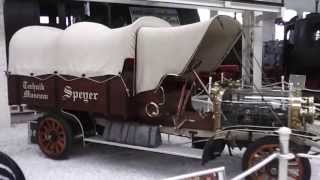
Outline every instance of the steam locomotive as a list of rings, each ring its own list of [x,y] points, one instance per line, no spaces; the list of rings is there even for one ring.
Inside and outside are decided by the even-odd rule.
[[[279,42],[267,42],[265,45],[265,53],[263,61],[263,65],[265,76],[265,78],[274,82],[280,80],[280,76],[284,75],[288,81],[291,74],[302,75],[306,76],[305,90],[302,92],[306,95],[310,95],[315,96],[315,99],[318,103],[320,99],[320,73],[319,69],[320,65],[319,55],[320,51],[320,13],[311,13],[304,18],[300,18],[297,16],[293,18],[288,22],[284,23],[284,40]]]

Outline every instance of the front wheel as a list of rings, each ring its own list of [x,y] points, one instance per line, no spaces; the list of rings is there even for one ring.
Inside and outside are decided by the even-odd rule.
[[[242,166],[244,171],[252,167],[266,158],[270,155],[279,150],[279,141],[277,137],[264,137],[256,141],[249,145],[243,157],[242,162]],[[311,168],[309,160],[304,158],[296,158],[288,161],[288,179],[293,180],[310,180],[311,172]],[[257,171],[247,178],[247,180],[278,180],[278,165],[279,163],[277,159],[268,164],[264,167]],[[290,141],[290,150],[294,153],[300,153],[296,150],[301,148],[296,144]]]
[[[50,158],[55,159],[65,159],[68,155],[70,148],[71,148],[72,136],[71,128],[69,124],[64,118],[56,116],[49,115],[44,117],[40,120],[38,129],[37,130],[37,141],[40,148],[43,153]]]

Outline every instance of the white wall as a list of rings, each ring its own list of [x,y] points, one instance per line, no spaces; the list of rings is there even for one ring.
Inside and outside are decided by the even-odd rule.
[[[0,0],[0,128],[7,127],[11,126],[10,125],[10,115],[8,103],[8,96],[7,83],[7,79],[5,74],[4,71],[6,71],[6,67],[7,65],[6,60],[5,41],[4,25],[3,16],[3,6],[4,0]]]

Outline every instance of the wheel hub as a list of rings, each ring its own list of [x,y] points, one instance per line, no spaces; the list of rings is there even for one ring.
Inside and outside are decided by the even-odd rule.
[[[56,142],[58,138],[57,136],[57,132],[53,131],[51,131],[51,132],[46,134],[45,139],[48,141],[52,142]]]

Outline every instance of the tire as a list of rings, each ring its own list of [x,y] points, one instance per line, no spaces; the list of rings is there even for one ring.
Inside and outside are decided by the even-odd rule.
[[[72,138],[72,129],[70,125],[64,118],[57,116],[52,115],[48,115],[41,118],[37,131],[37,142],[42,152],[48,157],[52,159],[58,160],[65,159],[68,157],[72,144],[73,139]]]
[[[278,149],[279,143],[278,137],[264,137],[250,144],[247,149],[243,157],[242,162],[242,167],[244,171],[261,161],[260,159],[264,159]],[[288,174],[289,177],[294,180],[310,180],[311,174],[311,166],[309,160],[305,158],[296,158],[288,162],[291,164],[292,170],[289,169]],[[247,178],[247,180],[252,180],[261,179],[261,176],[263,176],[267,179],[272,179],[276,180],[278,175],[278,160],[274,160],[264,167]],[[297,153],[301,152],[302,147],[290,141],[290,151],[293,153]],[[292,171],[294,169],[299,169],[296,174],[296,176],[292,175]]]
[[[1,152],[0,153],[0,179],[5,178],[3,179],[16,180],[25,180],[24,174],[23,173],[19,166],[16,163],[16,162],[7,155]]]

